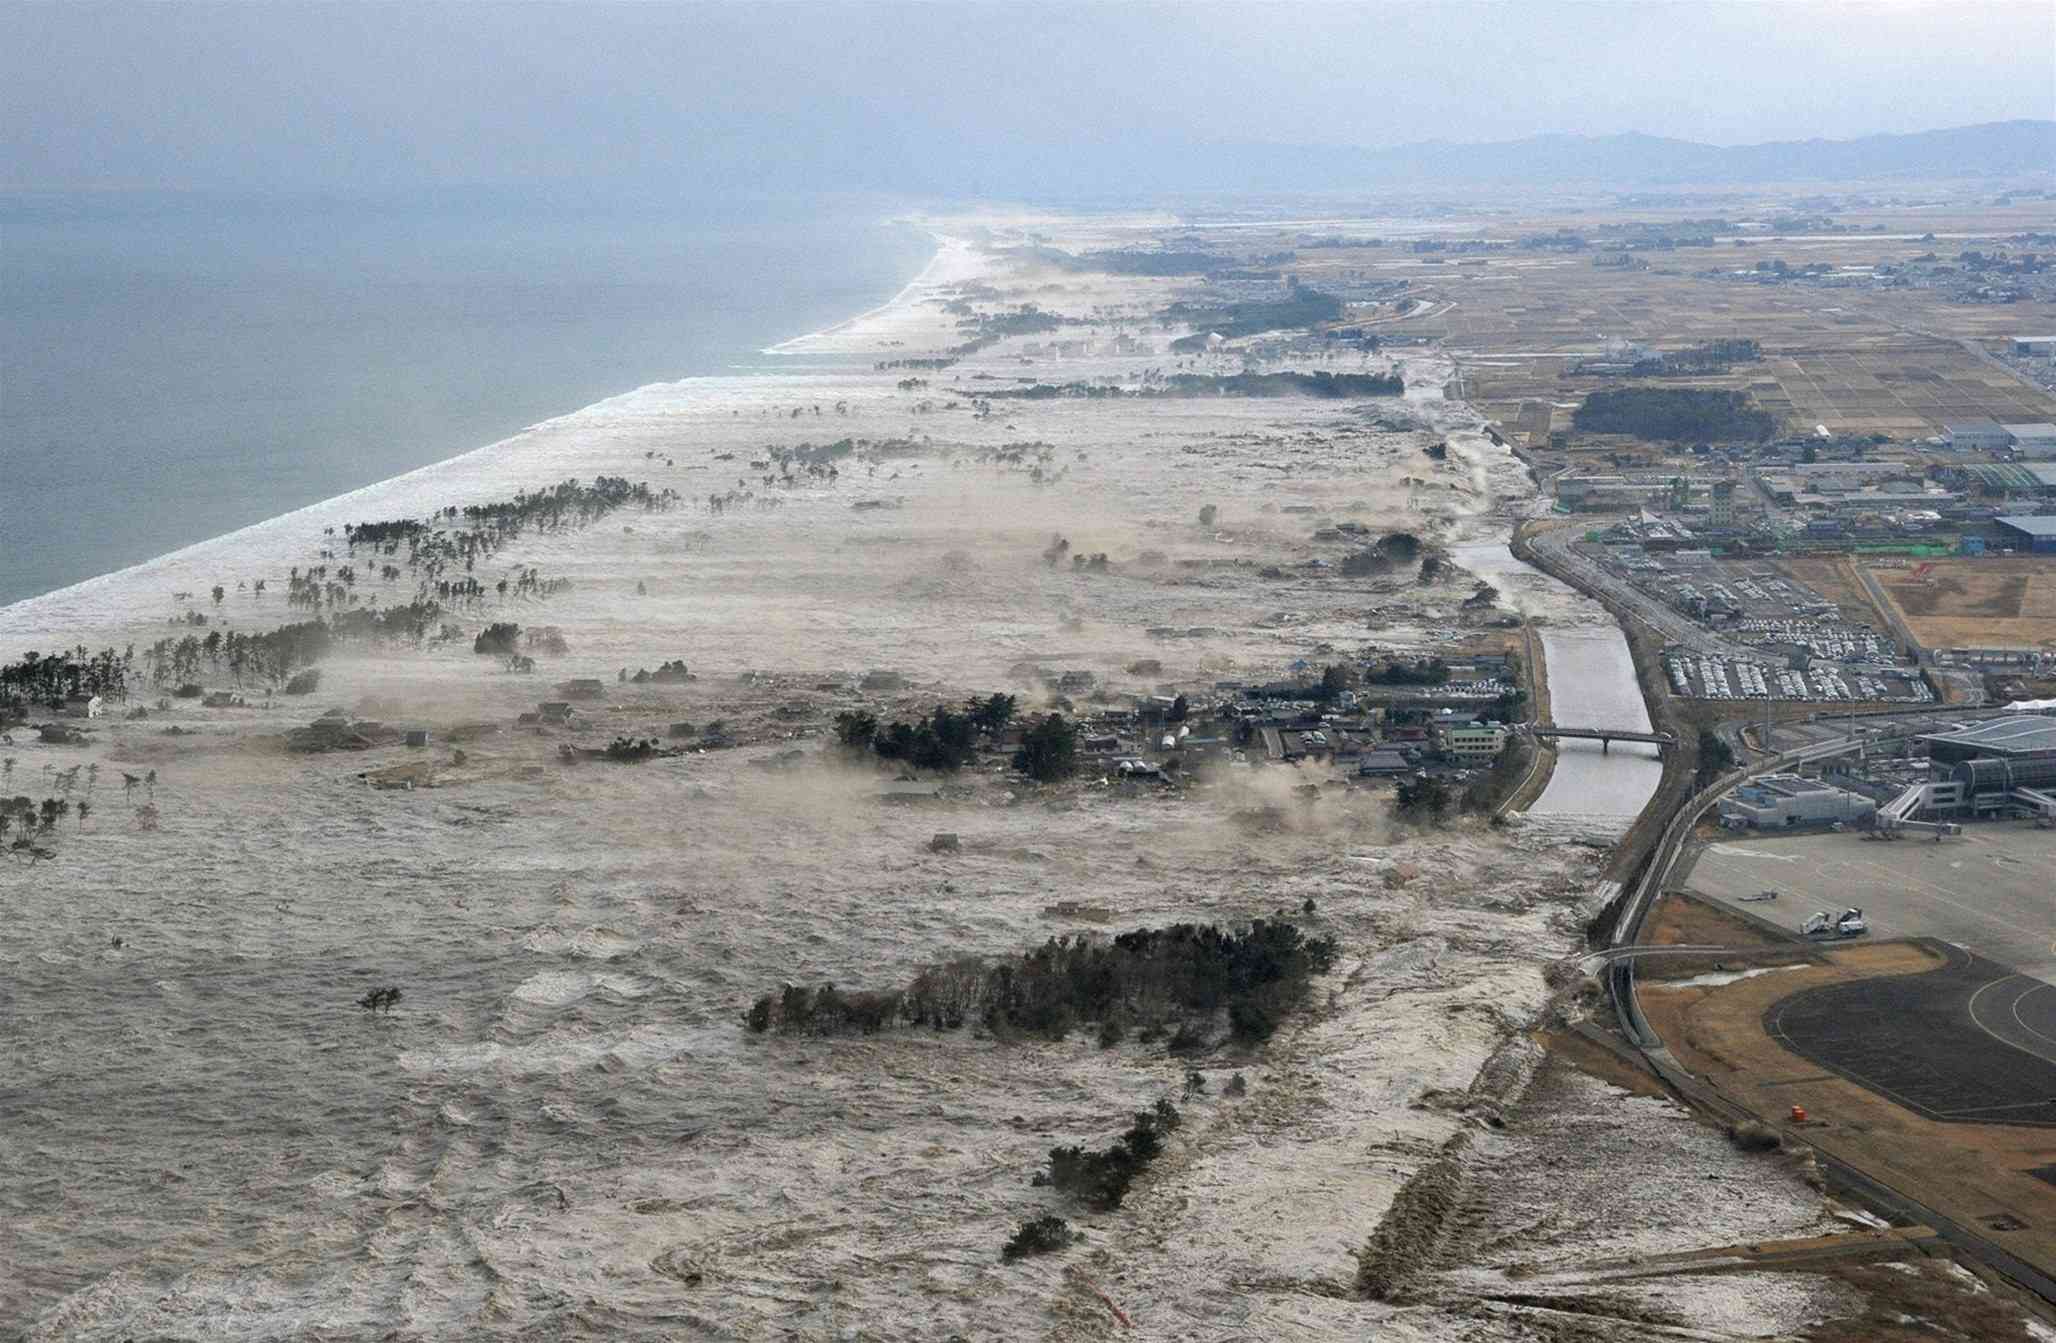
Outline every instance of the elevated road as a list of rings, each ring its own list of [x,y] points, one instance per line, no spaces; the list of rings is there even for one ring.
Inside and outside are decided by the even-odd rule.
[[[1611,743],[1616,740],[1657,745],[1666,748],[1676,746],[1676,735],[1665,732],[1618,728],[1595,728],[1548,726],[1537,725],[1529,729],[1530,734],[1538,738],[1601,740],[1603,754],[1609,752]]]

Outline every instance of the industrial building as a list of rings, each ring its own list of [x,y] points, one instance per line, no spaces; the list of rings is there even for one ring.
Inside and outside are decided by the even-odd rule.
[[[1994,518],[1994,523],[2005,543],[2036,554],[2056,554],[2056,515],[2017,515]]]
[[[1939,763],[1955,764],[1982,758],[1997,758],[2024,761],[2042,759],[2056,760],[2056,717],[2024,714],[1985,721],[1959,730],[1922,737],[1931,759]]]
[[[2056,459],[2056,424],[2038,422],[2001,425],[2008,435],[2009,445],[2020,458],[2032,460]]]
[[[1676,473],[1635,475],[1564,475],[1557,478],[1554,488],[1558,500],[1568,511],[1630,511],[1642,508],[1660,508],[1671,504]]]
[[[2012,351],[2014,355],[2022,357],[2047,357],[2056,354],[2056,335],[2033,336],[2027,335],[2017,335],[2012,338]]]
[[[2056,498],[2056,462],[2035,462],[2029,463],[1973,464],[1962,469],[1965,479],[1976,482],[1987,497],[1996,496],[2029,500]]]
[[[1773,830],[1867,820],[1876,810],[1876,803],[1863,795],[1794,774],[1769,774],[1737,788],[1732,796],[1721,803],[1721,824],[1731,829]]]
[[[1982,420],[1945,424],[1943,436],[1951,448],[1960,451],[2002,451],[2011,446],[2012,440],[2006,429],[1994,420]]]

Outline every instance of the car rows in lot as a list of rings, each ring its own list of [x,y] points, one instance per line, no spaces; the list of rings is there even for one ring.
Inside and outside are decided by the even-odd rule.
[[[1882,669],[1819,664],[1803,669],[1675,649],[1665,654],[1664,665],[1673,693],[1682,697],[1721,700],[1759,700],[1821,702],[1881,702],[1932,703],[1933,691],[1917,677],[1888,672]]]
[[[1897,658],[1896,647],[1870,629],[1841,622],[1803,618],[1751,618],[1736,622],[1730,631],[1738,641],[1755,646],[1771,645],[1801,650],[1813,657],[1842,662],[1856,661],[1889,662]]]

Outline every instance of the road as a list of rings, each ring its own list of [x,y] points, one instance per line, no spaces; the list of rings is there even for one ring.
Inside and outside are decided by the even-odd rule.
[[[1530,544],[1552,567],[1592,589],[1601,591],[1634,613],[1641,622],[1660,633],[1668,641],[1706,653],[1750,661],[1762,660],[1762,650],[1735,644],[1716,635],[1694,621],[1644,593],[1571,548],[1583,535],[1583,528],[1572,526],[1549,529],[1532,536]]]
[[[1924,664],[1932,661],[1929,653],[1918,641],[1900,616],[1894,603],[1888,599],[1871,568],[1858,562],[1854,567],[1874,607],[1881,613],[1904,652]]]

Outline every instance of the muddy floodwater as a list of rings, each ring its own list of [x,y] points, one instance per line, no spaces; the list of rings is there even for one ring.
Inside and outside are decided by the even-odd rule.
[[[665,490],[664,506],[518,534],[476,562],[484,596],[443,609],[455,633],[339,646],[312,694],[201,698],[152,684],[72,741],[8,747],[6,793],[68,793],[74,809],[39,839],[55,857],[0,870],[0,1336],[36,1340],[464,1340],[1440,1339],[1645,1338],[1651,1321],[1726,1337],[1796,1336],[1847,1301],[1819,1281],[1744,1271],[1593,1288],[1590,1275],[1671,1252],[1824,1233],[1837,1224],[1816,1190],[1669,1104],[1584,1077],[1537,1044],[1597,1001],[1575,968],[1610,842],[1650,796],[1659,764],[1642,749],[1568,744],[1529,825],[1398,815],[1392,786],[1328,759],[1274,760],[1235,737],[1240,688],[1349,665],[1543,645],[1559,724],[1646,726],[1625,642],[1600,607],[1509,555],[1505,535],[1539,506],[1525,469],[1446,388],[1451,360],[1425,345],[1382,351],[1286,336],[1176,355],[1163,315],[1191,281],[1049,266],[1039,251],[1131,248],[1160,222],[936,221],[937,260],[885,308],[781,347],[782,372],[650,385],[435,466],[0,611],[0,654],[279,628],[294,579],[320,566],[330,611],[414,600],[410,553],[351,544],[350,523],[417,519],[601,474]],[[752,1033],[744,1013],[786,985],[893,990],[937,964],[1013,959],[1056,938],[1283,917],[1336,944],[1336,959],[1261,1043],[1083,1022],[1052,1040],[983,1025],[839,1035]],[[1107,753],[1061,784],[1026,783],[1003,740],[933,781],[837,744],[839,714],[906,722],[996,691],[1127,734],[1110,749],[1173,756],[1133,705],[1189,694],[1193,737],[1170,780],[1122,773]],[[1106,1149],[1160,1100],[1183,1119],[1118,1208],[1096,1208],[1035,1179],[1059,1145]],[[1142,394],[1170,369],[1227,377],[1245,369],[1404,374],[1407,398]],[[964,350],[966,311],[1062,314],[1063,321]],[[1062,1251],[1010,1263],[1000,1247],[1039,1216],[1063,1216],[1079,1239]],[[489,621],[545,631],[532,671],[473,643]],[[194,688],[231,689],[233,667],[193,654]],[[1218,245],[1261,256],[1292,241],[1233,234]],[[1380,1300],[1360,1284],[1365,1262],[1407,1298]],[[655,756],[607,755],[618,737],[662,744]],[[1097,393],[1025,395],[1030,381]],[[539,709],[579,693],[570,721]]]

